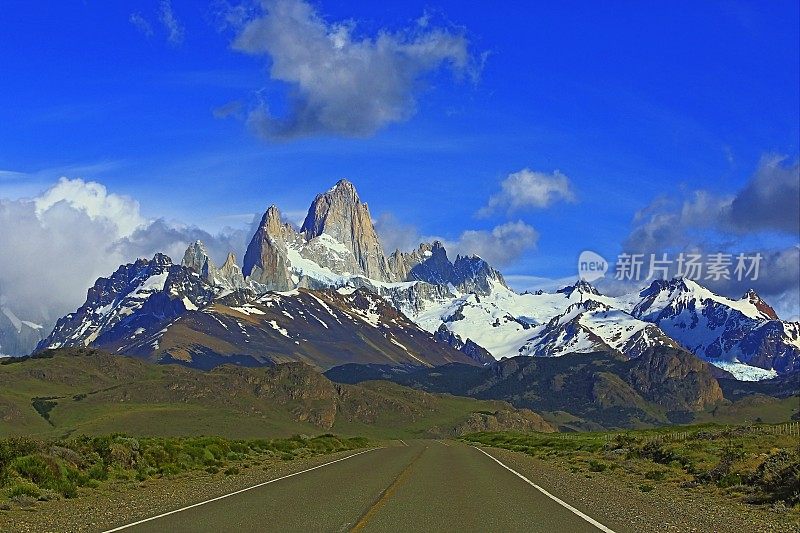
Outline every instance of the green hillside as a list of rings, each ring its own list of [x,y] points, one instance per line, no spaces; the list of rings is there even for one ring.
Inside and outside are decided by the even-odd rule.
[[[48,352],[33,358],[8,361],[0,366],[0,436],[19,435],[59,438],[82,434],[95,435],[122,432],[130,435],[159,436],[219,435],[231,438],[265,438],[332,431],[340,434],[379,437],[448,436],[487,429],[553,430],[538,414],[526,410],[515,410],[507,402],[479,400],[425,392],[386,382],[369,382],[356,385],[336,385],[304,363],[291,363],[263,368],[224,366],[205,372],[176,365],[157,365],[133,358],[116,356],[90,349],[69,349]]]

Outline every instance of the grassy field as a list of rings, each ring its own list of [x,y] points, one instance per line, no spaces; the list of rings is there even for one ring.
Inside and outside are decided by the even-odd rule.
[[[507,432],[479,433],[462,437],[466,441],[521,452],[543,460],[553,462],[576,473],[611,476],[637,484],[640,491],[647,492],[656,489],[661,484],[671,484],[687,490],[707,491],[726,498],[734,498],[753,504],[771,506],[778,510],[787,509],[800,520],[800,423],[778,425],[738,426],[703,425],[620,432],[594,432],[547,435],[535,433],[524,434]]]
[[[298,363],[270,368],[222,367],[206,372],[175,365],[159,365],[136,359],[105,354],[89,349],[72,349],[43,354],[39,357],[0,363],[0,436],[26,436],[47,439],[83,435],[102,435],[120,432],[133,436],[177,437],[199,435],[218,435],[233,439],[274,438],[329,432],[378,438],[405,438],[452,435],[469,423],[475,412],[513,411],[512,407],[504,402],[431,394],[387,382],[373,382],[356,385],[335,384],[309,367]],[[529,425],[508,424],[506,429],[539,430]],[[479,431],[481,427],[471,427],[462,432]]]
[[[209,474],[222,476],[239,474],[240,470],[275,461],[287,461],[371,446],[366,438],[343,438],[328,434],[313,438],[297,436],[286,439],[231,440],[218,437],[162,438],[136,438],[118,434],[98,437],[82,437],[64,440],[44,440],[19,437],[0,439],[0,509],[9,509],[13,506],[27,507],[38,501],[75,497],[82,491],[102,488],[104,484],[121,480],[140,482],[152,478],[173,476],[202,470]]]

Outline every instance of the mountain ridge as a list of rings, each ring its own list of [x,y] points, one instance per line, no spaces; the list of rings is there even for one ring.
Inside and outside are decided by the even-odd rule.
[[[155,333],[188,324],[187,314],[195,317],[233,292],[249,306],[271,292],[286,293],[299,290],[352,292],[363,290],[389,303],[437,341],[436,351],[456,350],[480,363],[488,363],[487,352],[496,359],[521,355],[548,357],[610,349],[623,358],[634,359],[656,345],[679,346],[743,379],[764,379],[800,366],[800,324],[776,320],[774,310],[752,290],[737,301],[721,297],[689,280],[657,280],[637,294],[615,297],[605,296],[583,280],[552,293],[518,294],[507,286],[502,274],[478,256],[460,256],[451,262],[442,242],[423,243],[409,253],[397,250],[386,257],[368,210],[351,182],[342,179],[329,190],[315,197],[299,230],[281,219],[280,209],[273,205],[266,210],[246,252],[241,270],[231,254],[219,269],[199,240],[188,247],[181,265],[167,265],[165,256],[158,254],[149,262],[173,271],[170,284],[160,285],[160,279],[138,288],[133,287],[118,301],[102,296],[103,289],[111,292],[145,278],[125,279],[124,269],[149,268],[141,260],[97,281],[81,309],[59,320],[53,332],[37,348],[69,346],[76,342],[96,345],[129,341],[124,345],[113,345],[116,351],[142,354],[160,349]],[[137,336],[153,338],[153,350],[133,347]],[[275,316],[273,331],[291,330]],[[208,355],[219,355],[211,345],[201,347]],[[239,356],[236,350],[226,348],[226,355]],[[235,341],[241,346],[250,342],[245,338]],[[108,314],[107,304],[119,310]],[[205,344],[218,343],[210,337]]]

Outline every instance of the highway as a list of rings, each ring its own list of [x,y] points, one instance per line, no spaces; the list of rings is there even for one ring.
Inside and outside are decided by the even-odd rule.
[[[483,450],[456,441],[410,440],[394,446],[361,452],[235,493],[130,524],[118,524],[108,530],[134,533],[155,532],[241,531],[366,532],[408,531],[509,532],[594,532],[611,530],[535,485],[534,481],[519,474],[493,457],[491,449]]]

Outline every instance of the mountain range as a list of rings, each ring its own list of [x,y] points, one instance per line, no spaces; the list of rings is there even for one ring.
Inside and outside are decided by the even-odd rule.
[[[781,321],[769,305],[752,290],[737,300],[721,297],[689,279],[656,280],[642,291],[615,297],[604,295],[584,280],[554,292],[518,293],[508,287],[501,273],[478,256],[458,256],[452,261],[441,242],[423,243],[414,251],[385,254],[368,209],[351,183],[343,179],[313,201],[300,229],[284,221],[276,205],[267,208],[239,267],[233,254],[217,267],[200,241],[190,244],[179,265],[163,254],[124,265],[109,277],[98,279],[80,308],[58,320],[52,332],[38,343],[37,349],[90,345],[121,354],[205,368],[228,362],[249,366],[301,360],[324,370],[346,363],[436,366],[452,362],[479,365],[515,356],[555,357],[573,353],[607,352],[623,359],[636,359],[657,346],[684,350],[718,367],[717,373],[747,380],[767,379],[800,369],[800,323]]]

